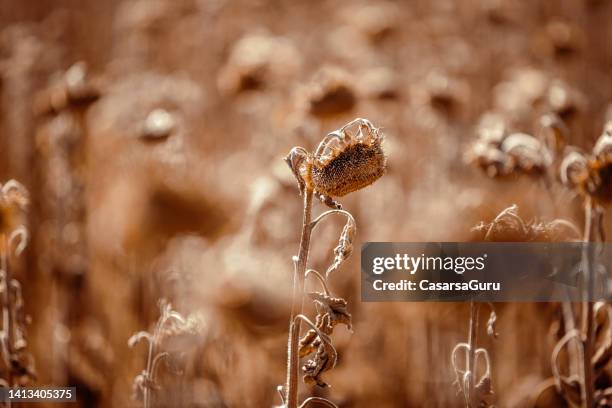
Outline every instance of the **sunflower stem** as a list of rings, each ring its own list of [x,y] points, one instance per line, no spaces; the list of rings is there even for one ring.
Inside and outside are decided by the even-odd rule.
[[[298,387],[299,352],[298,349],[301,324],[301,320],[295,319],[297,315],[302,314],[304,302],[304,288],[306,273],[306,268],[309,252],[312,229],[311,221],[312,215],[313,190],[307,187],[304,192],[302,228],[299,251],[295,267],[290,324],[289,328],[288,351],[287,376],[285,393],[287,400],[287,408],[298,408]]]

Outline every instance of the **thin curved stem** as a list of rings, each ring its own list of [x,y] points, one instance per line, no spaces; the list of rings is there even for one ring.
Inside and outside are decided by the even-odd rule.
[[[474,374],[476,359],[477,336],[478,328],[479,305],[471,299],[470,304],[470,329],[468,341],[469,348],[468,349],[468,359],[466,367],[466,372],[471,372],[472,374],[469,378],[468,388],[467,391],[470,403],[470,408],[472,408],[476,406],[473,400],[474,395],[473,391],[474,387]]]
[[[490,375],[490,367],[491,369],[490,361],[490,357],[486,349],[482,348],[480,348],[475,351],[475,362],[474,371],[473,373],[475,377],[476,375],[476,366],[478,362],[478,356],[482,355],[484,357],[485,363],[485,371],[481,378],[489,377]]]
[[[341,214],[347,217],[347,219],[351,221],[355,225],[355,221],[353,216],[348,211],[340,209],[332,209],[334,210],[329,210],[319,215],[310,225],[310,226],[313,231],[318,224],[318,223],[326,217],[333,214]]]
[[[594,252],[593,244],[589,244],[597,239],[593,236],[597,234],[593,224],[598,222],[599,214],[593,203],[593,200],[589,197],[586,202],[585,207],[586,218],[585,221],[584,241],[586,242],[583,254],[586,290],[582,308],[583,346],[583,378],[584,382],[583,395],[583,404],[585,408],[592,408],[594,399],[594,376],[592,364],[592,359],[594,352],[594,304],[592,300],[594,296],[594,278],[593,274]]]
[[[580,332],[576,329],[572,329],[574,330],[569,331],[558,341],[553,350],[551,357],[551,369],[556,382],[560,387],[560,379],[562,376],[559,369],[558,364],[558,358],[563,347],[571,340],[575,338],[578,342],[580,339]]]
[[[327,406],[333,408],[338,408],[338,406],[332,402],[324,398],[320,397],[310,397],[303,401],[303,402],[300,406],[300,408],[306,408],[311,402]]]
[[[308,269],[306,272],[306,278],[311,275],[317,278],[324,290],[325,294],[329,296],[330,295],[330,291],[327,285],[326,279],[317,271],[312,269]]]

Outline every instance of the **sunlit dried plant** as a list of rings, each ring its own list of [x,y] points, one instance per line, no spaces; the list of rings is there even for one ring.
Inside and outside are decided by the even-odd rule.
[[[567,128],[558,116],[549,113],[541,118],[540,123],[542,128],[541,137],[537,138],[526,133],[514,132],[509,132],[503,123],[497,123],[485,124],[479,127],[477,139],[470,147],[466,153],[466,160],[482,169],[490,177],[504,177],[516,174],[525,174],[538,177],[546,175],[548,170],[553,163],[557,154],[564,145],[567,135]]]
[[[452,353],[452,364],[458,389],[464,400],[466,407],[489,407],[492,403],[493,391],[491,383],[491,361],[487,350],[483,348],[478,348],[477,343],[480,304],[470,301],[470,328],[468,342],[457,344]],[[567,220],[557,219],[550,222],[545,222],[538,220],[525,221],[519,214],[517,205],[512,205],[502,211],[490,222],[482,222],[473,228],[474,239],[478,241],[501,242],[556,242],[580,239],[580,232],[577,227]],[[489,318],[487,322],[487,334],[493,338],[497,337],[495,326],[497,316],[493,304],[488,303],[491,309]],[[464,353],[463,368],[459,367],[459,356]],[[478,369],[480,364],[484,364],[480,376]]]
[[[27,244],[28,236],[24,218],[29,201],[28,192],[22,185],[14,180],[10,180],[3,185],[0,184],[0,296],[2,304],[2,324],[0,330],[0,343],[2,359],[4,364],[6,377],[1,380],[2,385],[10,387],[20,385],[35,377],[32,356],[26,351],[27,343],[25,336],[25,327],[28,320],[23,309],[24,302],[22,295],[21,284],[13,278],[12,271],[11,259],[20,255],[24,250]]]
[[[194,314],[184,317],[172,308],[171,304],[165,299],[159,300],[160,316],[152,332],[141,331],[133,335],[128,341],[128,346],[133,347],[142,340],[146,340],[148,347],[147,362],[146,367],[140,374],[135,377],[133,385],[134,398],[142,401],[145,408],[151,407],[153,403],[153,393],[161,388],[157,380],[159,364],[164,361],[169,369],[176,374],[181,374],[181,356],[185,350],[171,350],[164,347],[170,340],[179,337],[192,337],[201,332],[202,324],[200,317]]]
[[[569,405],[576,407],[599,407],[610,406],[610,397],[612,388],[596,389],[603,374],[603,369],[609,362],[612,356],[612,336],[609,305],[601,302],[594,302],[595,288],[595,251],[592,245],[584,248],[582,259],[583,279],[583,298],[581,310],[581,330],[576,329],[573,325],[567,328],[565,334],[555,346],[552,356],[552,366],[555,383],[558,391]],[[576,149],[570,150],[563,160],[560,167],[560,177],[564,185],[584,197],[585,207],[585,223],[583,240],[587,242],[606,241],[603,220],[604,208],[612,202],[612,122],[608,122],[590,154],[582,154]],[[567,347],[570,367],[568,375],[560,366],[559,355]],[[599,323],[598,315],[604,310],[604,324]],[[570,353],[571,347],[577,349],[580,353]],[[570,370],[576,366],[581,368],[578,370]],[[604,338],[599,343],[597,338]],[[598,336],[603,331],[603,336]]]
[[[499,213],[490,223],[481,222],[472,229],[475,239],[480,240],[499,242],[558,242],[570,240],[579,240],[581,236],[579,229],[572,222],[562,219],[556,219],[549,222],[545,222],[538,220],[532,220],[526,221],[518,215],[518,206],[514,204]]]
[[[355,119],[338,130],[326,135],[313,154],[300,147],[293,148],[285,160],[296,177],[304,205],[299,255],[293,257],[294,269],[294,279],[288,345],[287,379],[285,385],[278,387],[284,408],[298,408],[298,369],[300,358],[310,357],[302,367],[304,383],[327,387],[322,375],[336,365],[337,353],[331,339],[334,327],[341,323],[351,329],[351,316],[347,310],[347,302],[343,298],[334,296],[329,290],[328,279],[352,253],[356,227],[353,216],[338,203],[334,199],[372,184],[386,172],[386,159],[382,149],[383,134],[367,119]],[[324,275],[307,267],[311,236],[312,232],[323,219],[336,213],[347,218],[334,253],[334,260]],[[320,283],[321,291],[308,293],[315,305],[317,313],[315,323],[302,314],[305,297],[305,280],[309,275]],[[313,195],[334,209],[324,212],[312,221],[312,207]],[[305,407],[312,403],[335,407],[331,401],[318,397],[309,397],[299,407]],[[301,322],[308,326],[309,330],[300,338]]]
[[[561,164],[560,175],[562,182],[568,187],[576,191],[587,199],[596,211],[600,211],[602,207],[612,203],[612,120],[606,124],[602,134],[597,141],[591,153],[592,154],[583,154],[576,149],[568,153],[563,160]]]
[[[471,408],[492,406],[493,391],[491,377],[491,363],[488,351],[482,347],[478,347],[479,315],[481,304],[470,300],[470,314],[469,335],[467,343],[463,342],[457,344],[452,351],[451,360],[458,392],[463,396],[465,406]],[[495,328],[497,317],[494,307],[492,303],[488,303],[491,309],[489,318],[487,324],[487,334],[495,339],[498,335]],[[464,356],[462,367],[459,359],[462,353]],[[479,371],[479,360],[483,365],[482,372]]]

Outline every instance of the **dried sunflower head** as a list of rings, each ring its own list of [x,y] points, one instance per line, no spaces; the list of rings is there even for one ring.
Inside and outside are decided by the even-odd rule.
[[[357,98],[352,76],[346,71],[338,67],[332,66],[323,66],[315,75],[311,83],[301,89],[298,95],[298,105],[305,111],[315,116],[323,117],[329,115],[334,115],[349,111],[354,107],[357,102]]]
[[[313,189],[317,195],[327,197],[340,197],[363,188],[375,182],[386,172],[386,158],[382,147],[383,137],[382,132],[366,119],[355,119],[338,130],[327,135],[319,145],[314,154],[298,147],[294,148],[285,159],[297,178],[301,191],[305,188]]]
[[[540,176],[552,162],[552,157],[549,151],[539,140],[532,136],[524,133],[513,133],[499,137],[499,133],[495,133],[495,139],[486,132],[480,132],[479,137],[467,152],[467,161],[478,166],[490,177],[502,177],[517,173]]]
[[[599,138],[596,143],[593,149],[593,153],[596,159],[600,161],[608,163],[612,163],[612,121],[610,121],[605,125],[603,134]]]
[[[563,184],[570,188],[574,188],[580,185],[588,179],[589,175],[589,164],[586,157],[578,151],[572,151],[566,155],[561,163],[560,170],[560,177]]]
[[[551,157],[548,151],[538,139],[530,135],[522,133],[513,133],[506,137],[501,144],[501,150],[512,158],[514,163],[515,168],[526,174],[536,174],[543,173],[551,163]]]
[[[605,127],[603,133],[597,141],[594,147],[591,155],[585,155],[575,151],[568,153],[561,164],[560,175],[562,182],[568,187],[576,190],[581,194],[590,196],[599,204],[607,204],[612,202],[612,122],[608,122]]]

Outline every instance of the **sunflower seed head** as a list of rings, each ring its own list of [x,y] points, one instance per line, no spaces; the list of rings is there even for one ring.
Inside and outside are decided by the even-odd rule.
[[[560,177],[563,184],[570,188],[574,188],[580,184],[589,177],[588,162],[584,155],[576,151],[572,151],[565,156],[560,166]]]
[[[343,142],[328,150],[326,155],[316,158],[312,168],[312,180],[316,190],[332,197],[340,197],[363,188],[372,184],[384,174],[387,166],[386,159],[382,146],[383,136],[379,129],[373,127],[369,122],[359,125],[359,133],[352,135],[343,130],[337,131],[343,134]]]
[[[593,153],[598,160],[608,163],[612,163],[612,121],[610,121],[605,124],[604,131],[597,141],[593,149]]]

